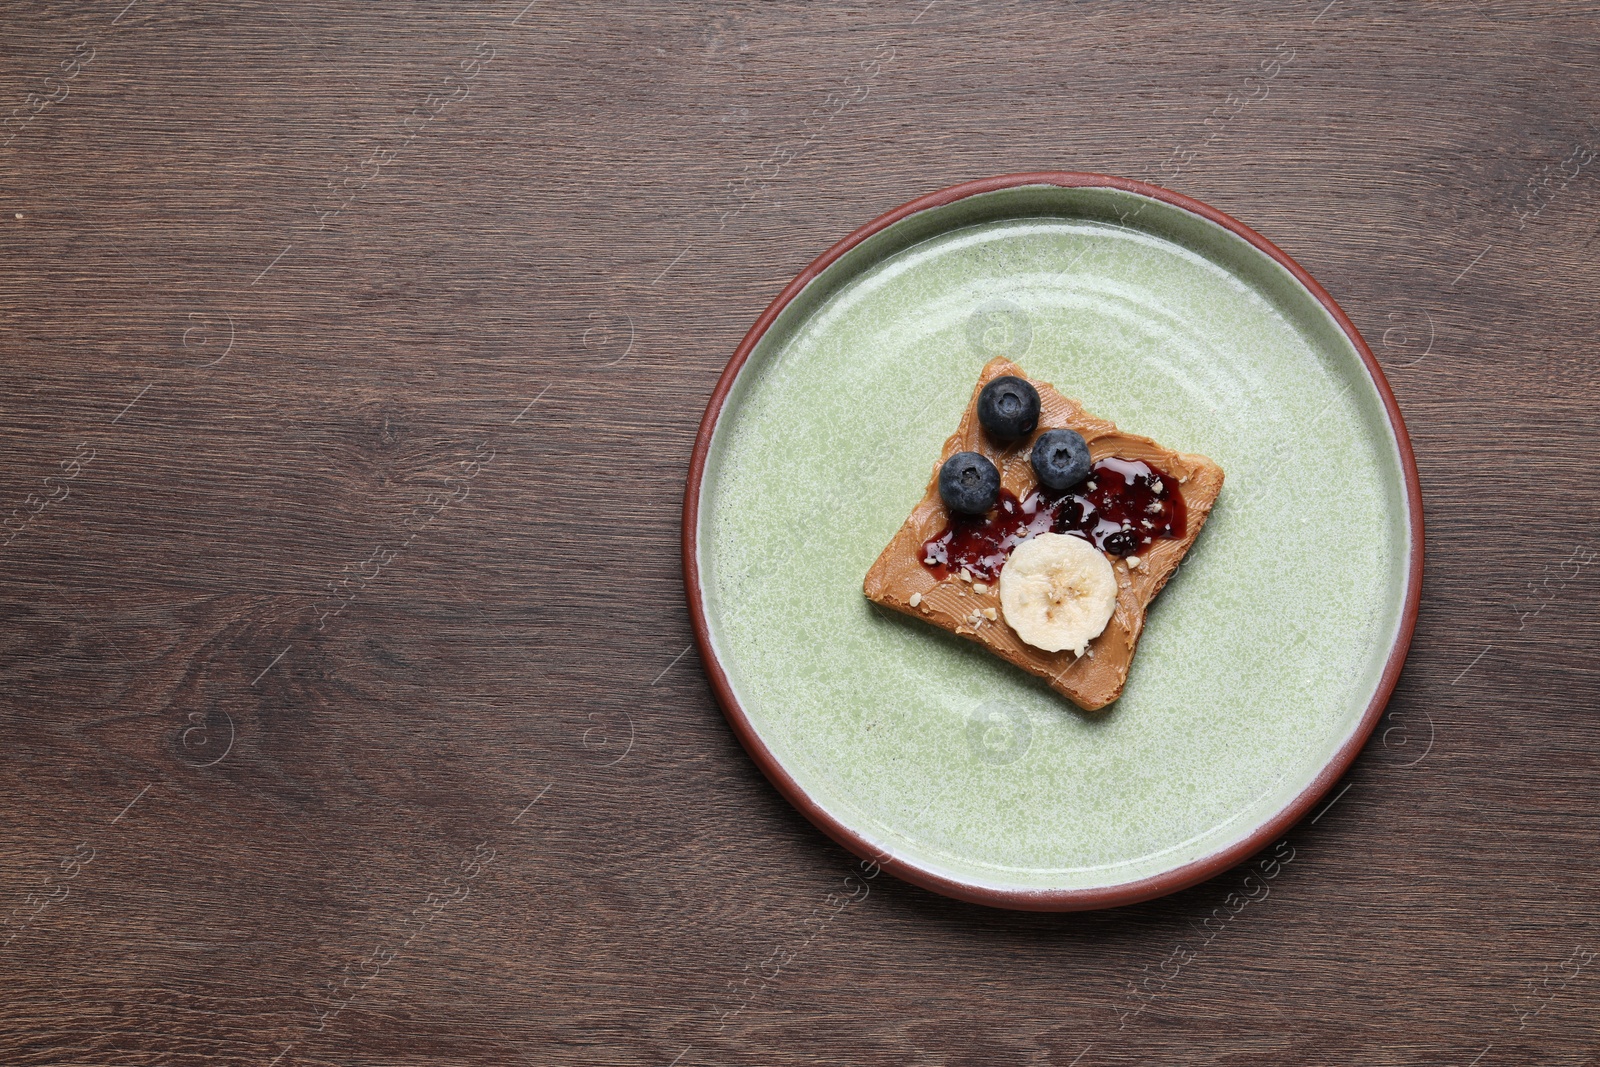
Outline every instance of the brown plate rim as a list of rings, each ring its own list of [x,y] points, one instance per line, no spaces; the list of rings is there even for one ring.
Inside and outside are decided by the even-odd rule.
[[[1136,180],[1085,172],[1031,172],[996,176],[957,184],[912,200],[867,222],[822,253],[784,288],[745,334],[715,386],[699,428],[689,469],[682,516],[682,546],[684,578],[696,645],[725,717],[745,749],[778,791],[817,827],[848,851],[915,885],[957,899],[990,906],[1030,911],[1071,911],[1109,908],[1141,902],[1185,889],[1244,862],[1293,827],[1347,771],[1375,728],[1401,673],[1415,629],[1422,583],[1424,530],[1420,484],[1411,442],[1394,396],[1378,361],[1343,309],[1303,267],[1255,230],[1207,204],[1164,188]],[[785,307],[826,268],[870,236],[915,213],[998,190],[1035,185],[1116,189],[1137,194],[1180,208],[1230,230],[1283,266],[1324,306],[1357,350],[1378,390],[1401,457],[1412,540],[1402,621],[1372,699],[1357,727],[1301,793],[1239,842],[1159,874],[1111,886],[1065,890],[1012,890],[972,884],[938,874],[901,857],[885,854],[826,811],[792,778],[761,739],[734,694],[711,641],[699,571],[697,534],[700,498],[712,437],[729,395],[752,350]]]

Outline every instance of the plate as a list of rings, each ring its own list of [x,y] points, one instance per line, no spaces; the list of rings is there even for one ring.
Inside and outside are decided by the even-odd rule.
[[[710,400],[691,461],[683,524],[686,589],[700,652],[728,721],[759,767],[804,815],[848,850],[917,885],[973,902],[1020,909],[1072,910],[1123,905],[1185,888],[1247,859],[1298,821],[1348,767],[1372,730],[1401,670],[1416,618],[1422,563],[1422,510],[1414,459],[1394,397],[1367,345],[1330,296],[1290,258],[1248,227],[1201,203],[1159,187],[1098,174],[1010,175],[956,186],[915,200],[859,228],[818,258],[760,316],[733,355]],[[1220,462],[1228,480],[1200,538],[1152,609],[1122,697],[1103,712],[1087,713],[979,647],[867,602],[861,579],[916,502],[986,360],[1003,354],[1123,429]]]

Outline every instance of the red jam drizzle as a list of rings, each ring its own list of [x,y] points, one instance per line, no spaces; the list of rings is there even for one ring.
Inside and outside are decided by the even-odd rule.
[[[1038,533],[1053,532],[1080,536],[1111,556],[1122,557],[1143,551],[1157,538],[1181,539],[1186,533],[1186,509],[1175,478],[1143,461],[1109,457],[1094,463],[1089,476],[1076,486],[1060,492],[1038,487],[1021,500],[1002,488],[997,507],[984,516],[953,515],[944,531],[922,545],[922,562],[941,579],[964,568],[978,580],[994,581],[1014,547]]]

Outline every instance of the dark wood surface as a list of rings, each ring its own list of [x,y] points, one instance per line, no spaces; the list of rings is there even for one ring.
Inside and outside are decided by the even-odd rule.
[[[0,722],[0,1063],[34,1064],[1053,1064],[1585,1065],[1600,1056],[1596,849],[1600,456],[1600,241],[1600,11],[1588,3],[1033,4],[529,5],[54,0],[6,7],[0,69],[0,492]],[[837,237],[910,197],[975,176],[1051,168],[1142,177],[1207,201],[1271,236],[1339,299],[1387,367],[1415,443],[1428,511],[1428,565],[1416,643],[1388,715],[1329,806],[1252,864],[1164,900],[1094,915],[1013,914],[955,903],[880,876],[860,900],[843,889],[856,864],[781,801],[730,735],[690,646],[677,543],[683,476],[705,397],[744,330],[787,280]]]

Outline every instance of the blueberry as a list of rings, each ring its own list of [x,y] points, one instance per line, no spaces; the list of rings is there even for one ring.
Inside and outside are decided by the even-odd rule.
[[[997,504],[1000,487],[1000,475],[994,464],[981,454],[974,452],[960,452],[950,457],[942,466],[939,477],[939,490],[941,499],[949,510],[956,513],[975,515],[984,514]]]
[[[1031,462],[1038,480],[1049,489],[1061,490],[1071,487],[1086,478],[1090,472],[1092,463],[1087,443],[1081,435],[1070,429],[1053,429],[1039,435],[1032,448]]]
[[[979,422],[988,434],[998,442],[1005,443],[1017,440],[1031,433],[1037,426],[1040,410],[1039,394],[1032,384],[1020,377],[1007,375],[994,379],[983,388],[978,399],[977,412]]]
[[[1106,536],[1103,540],[1102,547],[1107,553],[1118,557],[1123,557],[1131,554],[1138,548],[1138,541],[1136,537],[1131,531],[1123,530],[1117,530]]]

